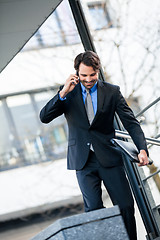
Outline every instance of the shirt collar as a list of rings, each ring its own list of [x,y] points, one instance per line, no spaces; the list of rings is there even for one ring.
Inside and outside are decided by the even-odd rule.
[[[92,93],[97,90],[97,81],[92,88],[90,90],[91,94]],[[82,83],[80,82],[82,90],[82,92],[86,93],[86,89]]]

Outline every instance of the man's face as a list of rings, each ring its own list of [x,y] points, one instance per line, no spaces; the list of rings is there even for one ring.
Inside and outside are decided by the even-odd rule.
[[[88,89],[91,89],[98,80],[98,75],[99,71],[96,71],[92,68],[94,67],[84,65],[82,62],[79,66],[79,78],[84,87]]]

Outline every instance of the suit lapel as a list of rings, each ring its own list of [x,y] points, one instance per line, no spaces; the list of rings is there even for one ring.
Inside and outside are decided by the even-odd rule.
[[[102,81],[98,81],[97,96],[97,110],[98,114],[102,109],[104,104],[105,97],[106,95],[105,94],[105,90],[104,85]]]

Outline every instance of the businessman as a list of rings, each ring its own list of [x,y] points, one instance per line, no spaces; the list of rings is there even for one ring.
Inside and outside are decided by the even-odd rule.
[[[115,113],[117,113],[125,128],[131,136],[139,151],[138,157],[140,162],[138,166],[143,166],[148,164],[148,153],[144,134],[132,111],[128,106],[120,91],[119,87],[99,80],[98,77],[100,66],[100,60],[97,54],[91,51],[87,51],[78,55],[74,61],[74,67],[77,73],[70,75],[63,86],[61,86],[58,92],[44,107],[40,113],[40,118],[43,123],[48,123],[60,115],[64,114],[68,124],[69,131],[68,142],[67,165],[68,169],[75,170],[77,178],[83,197],[85,210],[86,212],[98,209],[103,208],[101,182],[103,182],[107,190],[114,205],[118,205],[120,209],[130,240],[137,240],[134,212],[134,204],[131,192],[125,173],[121,154],[119,150],[111,144],[111,139],[115,137],[115,131],[113,122]]]

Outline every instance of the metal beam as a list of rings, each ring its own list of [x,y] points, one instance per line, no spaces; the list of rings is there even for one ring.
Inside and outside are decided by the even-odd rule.
[[[58,85],[56,86],[51,86],[43,88],[34,89],[28,90],[17,92],[9,93],[0,95],[0,100],[4,99],[8,97],[16,96],[26,94],[35,94],[43,92],[53,91],[57,89],[58,89],[59,86]]]
[[[0,52],[1,56],[0,63],[0,72],[2,71],[23,47],[34,34],[43,23],[48,17],[63,0],[44,0],[20,1],[14,0],[10,1],[0,0]]]
[[[92,36],[91,36],[89,28],[84,14],[82,6],[79,0],[68,0],[71,8],[72,12],[77,28],[78,31],[83,45],[85,50],[90,50],[96,52],[96,49],[93,42]],[[105,77],[102,69],[100,69],[100,73],[99,76],[102,81],[105,81]]]

